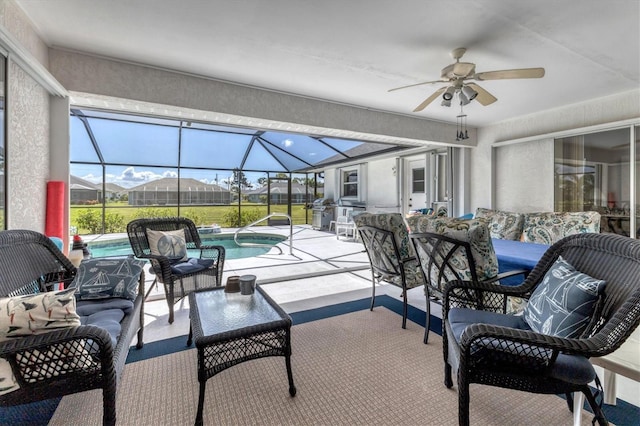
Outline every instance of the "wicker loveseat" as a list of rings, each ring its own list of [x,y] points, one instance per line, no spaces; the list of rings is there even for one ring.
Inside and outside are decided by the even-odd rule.
[[[77,270],[49,238],[37,232],[26,230],[0,231],[0,302],[3,308],[0,317],[0,362],[5,373],[9,366],[9,376],[0,377],[0,406],[11,406],[49,399],[93,389],[103,389],[103,424],[113,425],[116,420],[116,384],[123,369],[130,345],[137,333],[137,348],[143,346],[143,328],[144,276],[140,269],[130,276],[128,310],[120,309],[121,319],[117,324],[118,332],[114,333],[103,327],[82,324],[98,324],[91,315],[80,314],[81,305],[99,309],[99,315],[116,309],[106,309],[105,304],[120,304],[125,298],[116,298],[97,301],[87,300],[76,301],[76,293],[80,292],[80,274],[76,280]],[[95,298],[96,280],[92,277],[85,277],[91,280],[91,296]],[[118,283],[126,279],[128,273],[119,268]],[[88,270],[94,271],[99,268],[100,260],[96,260]],[[60,283],[65,289],[61,291],[55,290]],[[11,390],[6,384],[10,381],[14,384]],[[16,320],[20,315],[22,322]]]

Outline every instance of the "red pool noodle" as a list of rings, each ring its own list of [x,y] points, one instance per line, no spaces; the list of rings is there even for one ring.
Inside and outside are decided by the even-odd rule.
[[[47,185],[46,216],[45,221],[45,235],[52,237],[57,237],[63,239],[64,223],[64,213],[65,185],[63,181],[49,181]]]

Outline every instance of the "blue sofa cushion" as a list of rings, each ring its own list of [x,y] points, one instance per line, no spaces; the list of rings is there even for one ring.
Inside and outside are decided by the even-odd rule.
[[[123,311],[125,315],[126,315],[132,312],[134,307],[134,302],[128,299],[115,298],[107,299],[84,301],[78,301],[76,304],[76,313],[81,316],[88,316],[101,311],[109,309],[119,309]]]
[[[578,271],[569,263],[560,256],[545,275],[541,283],[537,286],[524,310],[524,319],[533,331],[540,333],[562,337],[579,338],[587,331],[597,303],[605,287],[605,282],[591,277]]]
[[[176,275],[182,275],[195,273],[212,267],[214,263],[214,259],[205,259],[189,258],[187,261],[174,264],[171,267],[172,273]]]
[[[522,330],[530,330],[530,328],[521,316],[503,314],[478,310],[459,308],[451,308],[448,315],[448,320],[455,337],[459,343],[464,330],[469,324],[481,323],[512,328]]]
[[[81,316],[80,321],[82,325],[90,325],[99,327],[104,329],[109,333],[114,349],[121,331],[121,325],[120,323],[124,317],[124,313],[122,309],[106,309],[87,316]]]

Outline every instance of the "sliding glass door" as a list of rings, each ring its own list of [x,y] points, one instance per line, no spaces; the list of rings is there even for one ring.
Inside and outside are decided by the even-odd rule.
[[[637,237],[638,219],[638,168],[639,158],[638,126],[622,128],[556,139],[554,148],[555,152],[554,171],[554,202],[556,211],[598,211],[601,215],[601,232],[614,233],[633,237]]]
[[[6,143],[6,95],[7,91],[6,76],[6,68],[7,62],[5,56],[0,55],[0,230],[6,230],[6,189],[6,174],[5,161],[6,155],[5,151]]]

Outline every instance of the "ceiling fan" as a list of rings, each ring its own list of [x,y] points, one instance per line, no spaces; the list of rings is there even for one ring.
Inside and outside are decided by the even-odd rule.
[[[420,112],[442,94],[442,106],[450,106],[454,95],[458,94],[461,104],[465,105],[474,99],[484,106],[491,104],[498,100],[479,85],[469,80],[484,81],[489,80],[512,79],[539,78],[543,77],[545,73],[544,68],[528,68],[493,71],[475,73],[475,63],[459,62],[467,48],[456,48],[450,54],[456,62],[445,67],[441,72],[441,78],[437,80],[418,83],[390,89],[389,92],[422,85],[438,83],[448,83],[448,85],[440,88],[414,109],[414,112]]]

